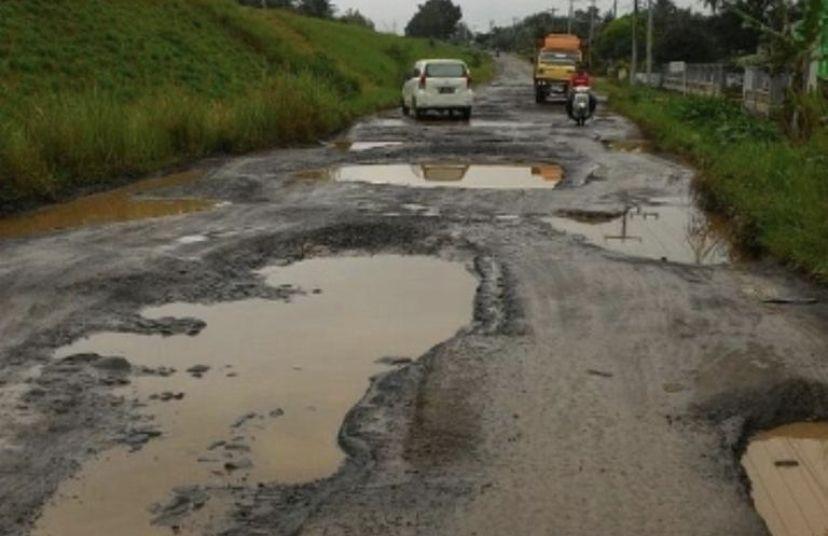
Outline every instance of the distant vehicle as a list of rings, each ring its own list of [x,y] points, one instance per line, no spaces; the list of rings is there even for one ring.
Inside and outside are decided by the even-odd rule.
[[[417,119],[423,118],[428,111],[440,111],[450,113],[459,112],[465,121],[470,119],[472,113],[473,97],[471,74],[467,65],[462,60],[448,59],[431,59],[418,61],[407,75],[402,90],[402,111],[406,115],[412,112]]]
[[[534,81],[536,103],[544,102],[551,94],[557,94],[563,98],[567,95],[569,87],[569,79],[576,70],[576,65],[582,60],[581,41],[577,36],[568,34],[549,34],[538,42],[537,54],[535,60]]]

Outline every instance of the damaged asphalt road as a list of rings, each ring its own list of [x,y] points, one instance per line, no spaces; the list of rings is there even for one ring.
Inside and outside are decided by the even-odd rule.
[[[121,444],[137,448],[164,437],[123,389],[142,375],[192,374],[174,367],[134,367],[127,356],[91,355],[55,360],[54,352],[88,334],[104,332],[197,338],[205,327],[200,318],[144,318],[143,308],[177,302],[208,304],[256,298],[288,303],[297,288],[268,286],[257,270],[307,259],[348,254],[419,254],[462,262],[480,281],[467,327],[414,361],[388,356],[394,367],[372,379],[367,393],[347,415],[338,436],[348,458],[332,477],[293,486],[270,481],[172,490],[154,506],[155,519],[168,533],[187,529],[189,516],[205,504],[225,505],[194,533],[238,535],[318,534],[573,535],[765,535],[767,530],[752,506],[739,458],[750,432],[793,421],[828,417],[828,300],[824,289],[813,287],[769,262],[727,262],[727,247],[699,213],[661,211],[689,204],[692,171],[674,160],[644,152],[613,149],[611,141],[641,138],[630,122],[605,110],[585,128],[576,128],[557,105],[534,105],[528,65],[503,57],[499,78],[480,91],[475,119],[469,124],[444,121],[413,122],[392,111],[356,124],[346,137],[353,141],[396,143],[348,151],[347,143],[275,151],[214,163],[204,179],[155,194],[215,200],[214,209],[189,215],[82,228],[0,243],[0,534],[28,535],[59,486],[97,455]],[[414,164],[424,175],[433,164],[500,166],[560,166],[565,173],[556,187],[527,190],[406,187],[339,181],[317,170],[354,165]],[[593,237],[560,219],[583,225],[617,223],[617,228]],[[175,404],[191,395],[172,391],[153,403]],[[435,180],[461,180],[442,170]],[[208,380],[217,371],[200,369]]]

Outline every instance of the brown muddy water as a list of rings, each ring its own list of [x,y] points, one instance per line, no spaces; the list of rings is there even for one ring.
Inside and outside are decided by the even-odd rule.
[[[757,435],[751,439],[741,462],[751,482],[751,494],[755,506],[773,536],[825,536],[828,532],[828,422],[808,423],[802,422],[783,426]]]
[[[491,189],[530,189],[555,188],[563,178],[564,172],[560,166],[555,164],[523,165],[481,165],[459,164],[392,164],[388,165],[349,165],[301,173],[299,177],[340,182],[357,182],[430,188],[439,187]]]
[[[653,205],[639,205],[631,207],[619,214],[596,213],[592,218],[589,213],[563,215],[541,218],[557,230],[583,237],[587,242],[605,249],[632,256],[684,264],[703,265],[723,264],[729,262],[733,254],[724,232],[722,224],[694,206],[689,199],[654,200]]]
[[[116,447],[84,464],[77,478],[65,481],[44,511],[32,534],[38,536],[82,536],[112,534],[131,536],[169,534],[169,530],[151,526],[150,504],[168,502],[171,490],[180,486],[254,485],[258,482],[302,483],[332,475],[345,458],[336,441],[344,417],[365,392],[371,376],[389,368],[377,361],[385,357],[418,357],[434,345],[449,338],[471,320],[476,281],[463,264],[426,257],[381,256],[312,259],[289,266],[266,269],[262,272],[271,286],[289,285],[306,291],[287,302],[254,300],[208,305],[175,304],[144,310],[146,317],[189,316],[203,319],[208,325],[199,336],[159,337],[108,333],[96,334],[56,353],[57,358],[83,352],[125,356],[134,367],[174,367],[178,371],[167,377],[131,375],[131,385],[121,388],[119,393],[147,404],[144,413],[153,417],[148,423],[163,433],[135,452]],[[197,524],[180,533],[201,534]],[[198,374],[185,372],[194,366],[206,371]]]
[[[0,238],[16,238],[40,234],[53,231],[106,223],[120,222],[183,214],[206,210],[214,205],[212,201],[200,199],[158,199],[135,197],[140,194],[147,194],[159,189],[190,184],[203,176],[204,172],[200,170],[193,170],[162,177],[144,180],[113,190],[82,197],[68,202],[47,207],[31,212],[0,219]]]

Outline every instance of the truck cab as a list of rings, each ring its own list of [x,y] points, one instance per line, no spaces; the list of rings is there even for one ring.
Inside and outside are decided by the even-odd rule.
[[[535,62],[534,79],[536,102],[540,103],[545,101],[552,94],[566,95],[570,78],[576,72],[577,60],[573,55],[556,51],[542,50],[538,54]]]

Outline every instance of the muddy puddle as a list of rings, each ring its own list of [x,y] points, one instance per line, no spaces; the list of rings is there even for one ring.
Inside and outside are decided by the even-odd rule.
[[[558,230],[583,237],[586,241],[602,248],[631,256],[694,265],[712,265],[726,263],[731,260],[732,252],[721,223],[709,217],[702,211],[693,206],[691,201],[679,200],[654,201],[659,204],[631,206],[621,213],[611,213],[579,211],[543,218],[545,222]]]
[[[387,148],[395,148],[403,145],[403,141],[362,141],[340,140],[333,143],[333,146],[338,150],[344,152],[361,152],[378,149]]]
[[[346,413],[366,391],[370,376],[387,369],[400,358],[416,358],[438,343],[451,337],[471,320],[476,280],[462,265],[429,257],[386,256],[315,259],[262,271],[269,284],[303,289],[288,302],[251,300],[213,305],[175,304],[143,310],[145,317],[194,317],[206,321],[206,328],[197,336],[161,337],[106,333],[98,334],[58,351],[56,358],[87,352],[126,357],[133,366],[129,384],[115,392],[148,405],[140,411],[148,418],[133,425],[140,433],[162,434],[134,449],[128,446],[113,448],[84,464],[77,478],[63,482],[32,533],[37,536],[87,536],[98,533],[131,536],[170,534],[169,528],[151,527],[151,522],[163,509],[148,510],[153,503],[169,504],[172,490],[185,486],[255,485],[259,482],[299,483],[327,477],[336,471],[344,459],[336,438]],[[140,375],[139,367],[177,369],[170,375]],[[221,511],[221,506],[208,502],[198,511]],[[177,534],[202,534],[196,522],[193,529],[183,529]]]
[[[828,422],[814,423],[797,423],[783,426],[757,435],[750,441],[741,462],[751,482],[751,494],[756,508],[773,536],[825,536],[828,532]]]
[[[604,143],[607,148],[614,151],[622,152],[635,153],[652,152],[654,146],[652,141],[644,139],[625,139],[623,140],[605,140]]]
[[[306,179],[311,178],[341,182],[359,182],[405,186],[495,189],[527,189],[554,188],[563,180],[564,172],[560,165],[552,164],[528,165],[480,165],[458,164],[424,164],[418,165],[398,164],[388,165],[349,165],[327,169],[304,172],[299,176]]]
[[[215,204],[211,201],[200,199],[158,199],[135,197],[141,194],[148,194],[155,190],[188,184],[196,181],[204,175],[204,171],[194,170],[186,172],[140,181],[118,189],[91,195],[31,212],[0,219],[0,238],[14,238],[35,235],[57,230],[62,230],[100,224],[155,218],[189,213],[206,210]]]

